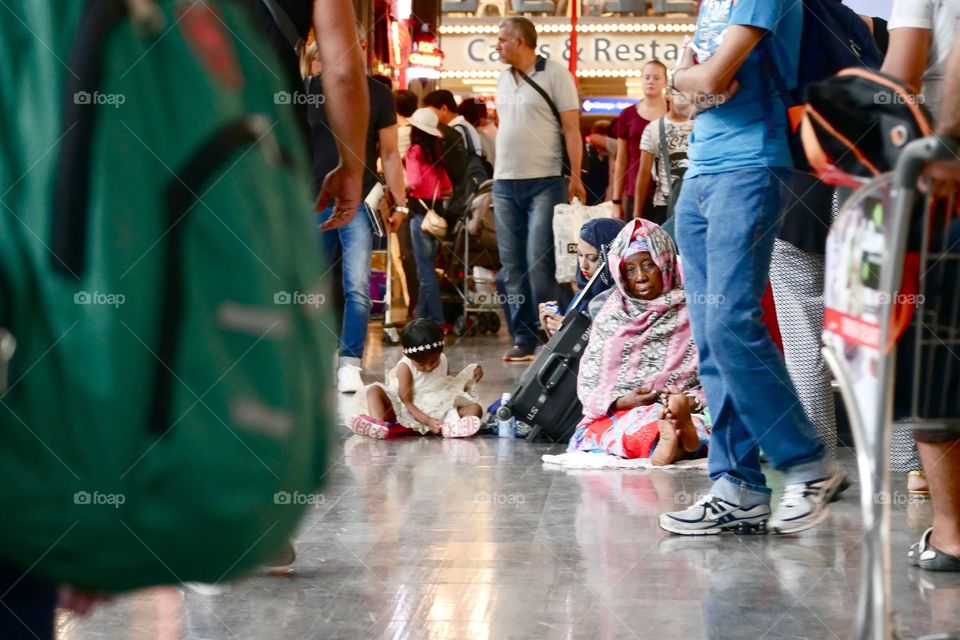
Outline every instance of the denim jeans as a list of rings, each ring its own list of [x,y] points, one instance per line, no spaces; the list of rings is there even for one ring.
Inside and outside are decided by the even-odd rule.
[[[373,242],[373,232],[363,203],[350,222],[340,228],[321,232],[321,240],[331,270],[338,260],[342,260],[342,284],[344,303],[340,341],[340,364],[361,365],[368,327],[371,306],[370,287],[371,262]],[[318,215],[318,222],[324,222],[332,214],[332,205]]]
[[[503,268],[507,293],[518,303],[510,308],[511,317],[508,323],[512,330],[514,344],[537,345],[538,311],[538,303],[556,299],[564,308],[569,298],[568,292],[557,283],[555,273],[554,240],[552,225],[554,206],[567,200],[567,180],[562,177],[547,178],[512,180],[495,180],[493,188],[493,199],[498,247]]]
[[[419,288],[416,309],[416,318],[431,318],[441,324],[445,322],[438,281],[435,270],[439,241],[436,237],[423,233],[421,229],[425,214],[425,210],[419,203],[411,202],[410,233],[419,281]]]
[[[823,445],[804,412],[785,367],[785,363],[762,320],[761,299],[767,285],[774,240],[780,227],[779,186],[786,177],[785,170],[757,168],[686,178],[677,205],[677,231],[693,332],[700,354],[700,374],[713,421],[709,455],[709,474],[714,483],[711,493],[736,504],[749,506],[770,501],[770,492],[760,468],[759,455],[761,448],[774,467],[785,472],[787,485],[827,477],[832,467]]]
[[[54,617],[57,599],[57,588],[55,584],[49,583],[32,575],[28,570],[0,562],[0,638],[8,639],[25,638],[41,640],[54,640]]]

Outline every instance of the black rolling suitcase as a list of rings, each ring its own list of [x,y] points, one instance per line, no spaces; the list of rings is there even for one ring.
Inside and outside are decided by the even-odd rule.
[[[580,358],[588,342],[592,321],[582,302],[584,297],[601,279],[605,281],[608,277],[602,263],[594,275],[576,298],[571,312],[566,315],[560,329],[541,350],[534,361],[524,373],[509,402],[497,411],[498,419],[508,419],[512,416],[532,427],[526,439],[542,437],[554,442],[568,441],[582,415],[582,406],[577,393],[577,381]]]

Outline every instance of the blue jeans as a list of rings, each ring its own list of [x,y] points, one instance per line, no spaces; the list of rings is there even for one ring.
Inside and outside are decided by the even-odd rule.
[[[552,225],[554,206],[567,201],[567,179],[561,177],[516,180],[495,180],[493,188],[493,199],[498,247],[505,277],[506,291],[519,303],[510,309],[511,316],[508,322],[515,344],[537,345],[538,316],[537,303],[555,299],[564,307],[569,294],[555,281],[554,239]]]
[[[693,333],[700,353],[700,374],[713,421],[709,455],[709,474],[714,483],[711,493],[731,502],[745,506],[770,502],[770,492],[760,468],[759,453],[761,448],[774,467],[785,472],[787,485],[826,477],[832,469],[824,447],[803,410],[779,352],[762,320],[761,299],[766,287],[774,240],[780,228],[779,186],[786,177],[785,170],[757,168],[686,178],[677,205],[677,231]]]
[[[410,202],[411,211],[410,232],[419,281],[419,288],[416,309],[416,318],[430,318],[441,324],[445,322],[438,281],[435,270],[439,241],[436,237],[423,233],[421,229],[424,218],[425,211],[419,203]]]
[[[362,359],[367,333],[371,306],[370,289],[371,262],[373,242],[373,232],[365,208],[363,203],[349,223],[337,229],[321,232],[321,240],[331,269],[337,260],[342,260],[342,282],[344,302],[340,341],[340,363],[361,366]],[[324,222],[332,213],[332,205],[318,215],[318,222]]]

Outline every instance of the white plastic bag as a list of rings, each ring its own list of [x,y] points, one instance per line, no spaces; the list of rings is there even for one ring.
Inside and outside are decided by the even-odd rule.
[[[555,274],[556,280],[560,283],[575,282],[578,267],[576,254],[580,228],[587,220],[595,218],[613,218],[615,214],[615,209],[612,202],[606,202],[593,206],[582,205],[576,197],[571,204],[559,204],[554,207],[553,225],[556,269]]]

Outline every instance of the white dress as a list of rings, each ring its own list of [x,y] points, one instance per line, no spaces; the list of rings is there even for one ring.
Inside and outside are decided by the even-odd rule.
[[[445,355],[441,353],[439,365],[432,371],[428,373],[420,372],[411,360],[405,356],[388,372],[385,383],[374,383],[357,395],[356,414],[368,414],[366,391],[373,386],[381,387],[389,398],[400,425],[424,433],[429,432],[429,427],[416,420],[399,398],[399,382],[397,374],[399,367],[407,366],[413,375],[413,404],[430,417],[446,421],[459,419],[457,408],[471,404],[479,404],[479,400],[474,394],[475,381],[473,375],[478,365],[474,363],[467,366],[455,376],[448,373],[448,363]]]

